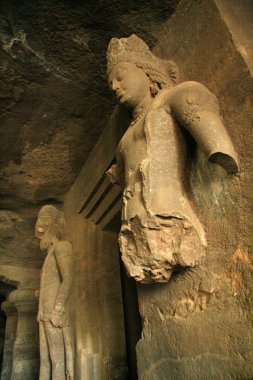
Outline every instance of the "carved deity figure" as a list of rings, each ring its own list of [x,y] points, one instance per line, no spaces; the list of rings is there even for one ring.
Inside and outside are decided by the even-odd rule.
[[[60,380],[73,379],[73,346],[70,322],[70,307],[69,303],[73,286],[73,252],[71,242],[64,240],[66,225],[63,213],[53,206],[47,205],[40,209],[35,229],[35,234],[40,240],[40,249],[48,252],[42,269],[39,296],[39,306],[38,317],[40,333],[40,380]]]
[[[179,267],[194,267],[202,262],[205,254],[205,233],[192,205],[188,190],[189,186],[188,174],[189,150],[186,135],[190,134],[206,155],[209,161],[220,165],[229,173],[236,173],[238,169],[236,154],[221,118],[216,97],[202,84],[192,81],[177,84],[178,76],[178,69],[172,61],[162,61],[152,54],[145,42],[133,34],[128,38],[113,38],[109,45],[107,55],[107,66],[109,86],[115,91],[118,102],[131,112],[132,121],[120,142],[116,154],[117,164],[112,166],[107,173],[112,181],[121,185],[123,192],[122,222],[119,240],[123,261],[129,275],[142,283],[167,282],[175,269]]]

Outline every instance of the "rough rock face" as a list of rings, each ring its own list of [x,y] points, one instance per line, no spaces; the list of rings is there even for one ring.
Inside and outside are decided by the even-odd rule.
[[[105,52],[110,38],[116,35],[128,35],[133,32],[137,33],[154,46],[161,22],[173,13],[179,0],[149,1],[113,1],[109,0],[100,2],[26,0],[22,2],[2,0],[0,6],[0,176],[0,208],[9,210],[1,212],[0,233],[5,235],[1,241],[1,265],[15,265],[41,267],[42,257],[39,252],[38,243],[34,237],[34,227],[37,211],[42,204],[62,202],[64,194],[67,192],[93,148],[110,117],[114,104],[107,85]],[[31,204],[39,204],[30,209]]]
[[[38,210],[43,204],[52,203],[59,205],[72,184],[108,122],[114,106],[114,102],[107,85],[105,52],[109,41],[113,36],[121,36],[136,33],[145,38],[150,45],[154,46],[161,22],[169,17],[174,11],[179,0],[123,1],[110,0],[89,2],[60,0],[56,2],[40,0],[11,1],[3,0],[0,4],[0,294],[6,296],[17,286],[29,289],[30,294],[15,293],[20,310],[30,304],[29,314],[32,320],[27,319],[22,333],[22,323],[17,338],[29,345],[34,339],[25,335],[33,325],[35,331],[38,327],[35,318],[35,300],[30,301],[39,285],[39,276],[44,256],[40,251],[38,241],[34,236],[34,227]],[[37,379],[38,359],[31,348],[14,346],[24,354],[30,349],[32,364],[29,368],[23,364],[21,378]],[[27,359],[15,354],[15,367],[17,371],[21,362]],[[106,343],[110,363],[111,347]],[[108,270],[108,282],[111,283],[111,274]],[[118,354],[118,342],[114,345]],[[112,307],[108,299],[108,310]],[[124,340],[121,349],[123,357]],[[13,286],[7,288],[7,283]],[[11,378],[9,372],[6,378]]]
[[[43,254],[39,252],[37,240],[31,238],[31,234],[34,233],[33,216],[31,213],[23,210],[23,215],[19,213],[7,210],[0,210],[0,265],[10,265],[12,264],[24,266],[32,268],[39,268],[43,262],[44,256]],[[8,245],[8,251],[6,248]]]
[[[73,2],[63,1],[56,3],[49,1],[34,1],[14,2],[2,1],[0,7],[0,55],[1,67],[0,95],[1,101],[0,132],[1,145],[0,150],[0,189],[3,199],[9,206],[10,198],[19,198],[33,202],[48,199],[61,199],[73,182],[107,122],[112,110],[112,101],[107,86],[105,74],[105,54],[109,39],[115,35],[125,35],[135,32],[154,44],[160,23],[173,12],[178,0],[160,2],[156,0],[147,3],[143,1],[115,2],[111,1],[99,2]]]
[[[252,277],[253,273],[252,260],[252,85],[252,77],[249,69],[239,52],[244,48],[247,53],[247,45],[242,45],[236,26],[241,33],[245,27],[243,8],[229,30],[223,19],[229,16],[229,12],[222,12],[217,5],[221,2],[204,0],[197,2],[182,2],[175,17],[166,23],[159,43],[156,48],[156,53],[165,59],[172,52],[176,52],[173,58],[187,79],[201,81],[218,97],[224,122],[238,155],[240,171],[236,176],[228,176],[222,169],[211,163],[207,162],[202,151],[197,148],[195,161],[191,170],[191,185],[195,205],[206,233],[207,241],[205,266],[181,272],[172,277],[168,284],[156,286],[139,286],[138,291],[140,311],[143,319],[142,337],[137,346],[138,371],[139,379],[147,380],[160,379],[241,379],[252,379],[253,367],[251,358],[252,348]],[[180,35],[180,41],[167,37]],[[236,44],[236,37],[240,43]]]
[[[34,235],[34,224],[39,204],[60,202],[88,156],[108,120],[114,105],[109,94],[105,77],[105,52],[110,38],[126,36],[135,33],[142,38],[152,47],[156,45],[156,53],[162,58],[173,57],[186,80],[197,80],[205,84],[219,98],[224,121],[240,159],[240,173],[233,178],[206,161],[202,152],[198,149],[192,166],[191,183],[194,201],[207,235],[207,259],[204,266],[175,273],[168,284],[138,285],[138,298],[143,327],[142,336],[137,346],[138,376],[142,380],[193,379],[252,379],[253,368],[252,311],[253,277],[252,256],[252,156],[251,124],[252,120],[252,78],[216,5],[221,0],[185,0],[177,15],[160,30],[160,24],[169,18],[178,1],[106,1],[97,2],[33,0],[24,2],[2,0],[0,7],[0,80],[1,103],[0,124],[0,192],[2,196],[0,203],[0,295],[3,294],[2,281],[15,285],[22,283],[25,289],[13,292],[11,301],[17,305],[21,322],[18,334],[15,349],[16,369],[25,358],[28,342],[31,361],[38,345],[34,338],[37,327],[34,294],[42,260]],[[116,234],[101,229],[74,209],[69,230],[75,251],[76,285],[74,289],[76,300],[77,355],[80,366],[80,378],[104,366],[105,378],[117,378],[122,380],[125,372],[124,331],[118,266]],[[73,206],[75,199],[69,199],[69,205]],[[34,368],[38,367],[37,357]]]

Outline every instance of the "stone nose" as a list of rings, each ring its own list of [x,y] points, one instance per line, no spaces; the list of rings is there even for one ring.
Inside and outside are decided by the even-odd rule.
[[[113,80],[111,84],[111,87],[113,91],[117,91],[120,87],[119,81],[115,80]]]

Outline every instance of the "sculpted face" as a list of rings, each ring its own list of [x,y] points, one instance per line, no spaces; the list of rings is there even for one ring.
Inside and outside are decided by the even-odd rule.
[[[50,231],[50,228],[52,224],[52,219],[45,216],[43,217],[39,217],[37,220],[35,228],[35,236],[40,239],[40,248],[41,250],[45,250],[48,248],[52,241],[54,237]]]
[[[150,83],[148,78],[144,71],[136,66],[135,64],[128,62],[119,62],[113,69],[110,73],[108,79],[109,85],[116,94],[119,103],[123,104],[130,108],[134,108],[143,100],[147,97],[150,97]]]
[[[36,222],[35,229],[35,236],[40,239],[42,238],[45,233],[46,233],[49,228],[53,223],[53,219],[46,215],[40,215],[37,220]]]

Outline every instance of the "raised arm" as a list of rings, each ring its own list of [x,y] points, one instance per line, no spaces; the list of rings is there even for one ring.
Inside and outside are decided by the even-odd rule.
[[[217,98],[204,86],[197,82],[189,81],[180,84],[170,90],[165,90],[161,91],[153,106],[157,108],[163,107],[167,108],[167,111],[172,114],[181,126],[188,130],[195,140],[201,147],[208,157],[209,161],[216,163],[223,167],[229,173],[236,173],[238,170],[238,164],[237,157],[230,138],[224,126],[219,112],[219,108]]]

